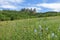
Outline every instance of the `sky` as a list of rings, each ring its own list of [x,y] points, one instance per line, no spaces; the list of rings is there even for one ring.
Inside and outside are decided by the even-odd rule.
[[[0,0],[0,10],[6,9],[15,10],[21,10],[23,8],[27,8],[31,9],[32,7],[32,9],[36,8],[37,12],[42,12],[53,11],[60,12],[60,0]]]

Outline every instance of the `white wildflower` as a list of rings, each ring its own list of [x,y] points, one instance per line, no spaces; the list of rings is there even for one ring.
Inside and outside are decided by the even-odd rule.
[[[40,30],[42,30],[42,26],[40,24],[39,26]]]
[[[56,35],[53,33],[52,32],[51,37],[54,37]]]
[[[34,32],[37,32],[36,28],[35,30],[34,28]]]
[[[58,37],[56,34],[55,37]]]
[[[39,24],[39,28],[42,28],[41,24],[40,26]]]
[[[44,28],[48,31],[48,27]]]

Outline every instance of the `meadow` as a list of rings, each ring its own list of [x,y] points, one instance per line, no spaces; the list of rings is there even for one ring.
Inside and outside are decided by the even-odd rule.
[[[46,17],[38,18],[34,18],[28,19],[30,18],[26,19],[23,19],[10,21],[0,21],[0,40],[60,40],[60,16],[55,16],[53,17]]]

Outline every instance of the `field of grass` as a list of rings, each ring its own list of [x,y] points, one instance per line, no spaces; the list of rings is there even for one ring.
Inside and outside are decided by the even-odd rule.
[[[0,40],[60,40],[60,16],[57,16],[53,17],[47,17],[39,18],[25,19],[20,20],[8,21],[0,21]]]

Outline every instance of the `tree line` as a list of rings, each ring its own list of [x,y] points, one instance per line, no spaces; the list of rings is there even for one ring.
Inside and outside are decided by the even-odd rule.
[[[4,21],[11,20],[16,20],[21,19],[34,18],[44,17],[55,16],[60,16],[60,12],[47,12],[43,13],[39,12],[41,13],[35,11],[37,10],[35,9],[30,8],[32,9],[26,9],[24,8],[19,11],[13,10],[0,10],[0,21]]]

